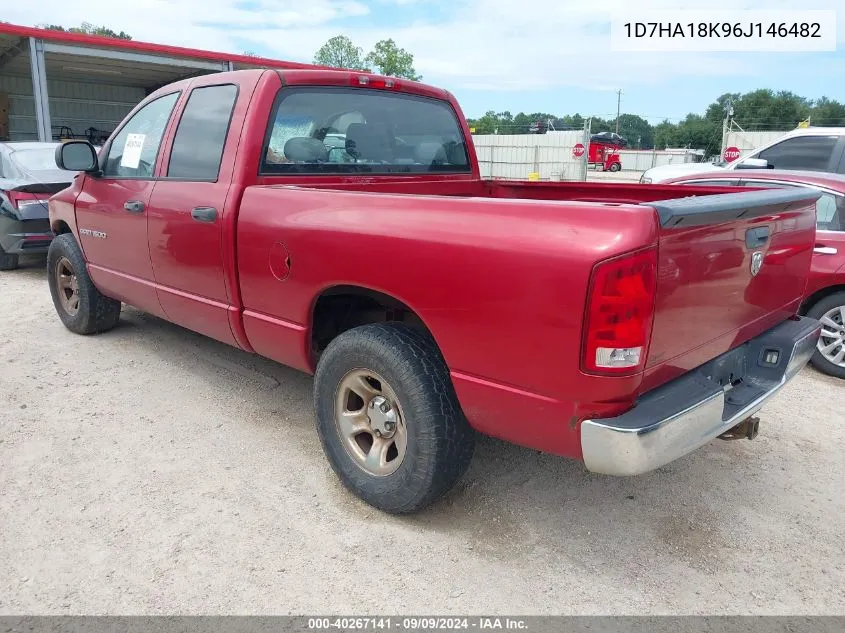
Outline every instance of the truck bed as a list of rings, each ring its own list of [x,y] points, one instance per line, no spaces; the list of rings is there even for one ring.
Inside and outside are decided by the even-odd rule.
[[[442,176],[431,175],[424,177],[406,177],[393,179],[388,177],[373,178],[349,177],[338,183],[338,178],[307,177],[259,178],[261,184],[293,186],[336,190],[430,196],[464,197],[521,200],[589,202],[608,203],[639,203],[701,195],[710,195],[736,192],[736,187],[685,185],[672,185],[604,182],[600,183],[580,182],[541,182],[498,180],[482,180],[454,175]]]

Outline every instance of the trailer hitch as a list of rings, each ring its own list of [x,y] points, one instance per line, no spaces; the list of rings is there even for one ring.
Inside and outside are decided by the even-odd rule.
[[[755,417],[749,417],[734,427],[717,437],[723,440],[732,440],[745,439],[752,440],[757,436],[759,429],[759,418]]]

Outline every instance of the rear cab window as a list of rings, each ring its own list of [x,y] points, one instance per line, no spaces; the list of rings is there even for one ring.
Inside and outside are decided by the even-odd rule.
[[[261,175],[300,174],[337,174],[358,173],[381,174],[470,173],[471,168],[461,126],[454,110],[448,102],[427,97],[363,88],[316,87],[282,87],[274,104],[266,132],[261,164]]]

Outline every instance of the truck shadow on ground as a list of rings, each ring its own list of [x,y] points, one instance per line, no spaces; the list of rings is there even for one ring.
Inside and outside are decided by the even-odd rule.
[[[634,571],[649,564],[649,552],[672,558],[707,574],[719,574],[723,552],[735,548],[735,535],[754,529],[747,517],[771,512],[771,523],[786,520],[765,502],[777,488],[788,488],[789,475],[766,450],[760,451],[760,443],[718,441],[653,473],[631,478],[615,478],[591,474],[578,462],[511,445],[491,438],[479,437],[475,457],[467,474],[447,496],[425,511],[412,516],[392,517],[372,509],[343,488],[326,464],[323,471],[330,504],[321,506],[328,514],[340,514],[367,529],[375,525],[388,525],[419,534],[448,533],[459,546],[478,555],[505,562],[528,556],[548,556],[552,560],[565,553],[567,561],[601,558],[595,548],[615,548],[620,563]],[[125,307],[120,326],[104,336],[136,341],[168,363],[174,363],[210,382],[224,380],[266,414],[250,421],[233,409],[232,419],[270,427],[280,424],[312,427],[311,377],[260,357],[242,352],[149,315]],[[315,460],[325,462],[316,433],[301,433],[295,442]],[[298,416],[279,421],[280,410],[300,410]],[[738,481],[743,493],[737,496]]]
[[[341,515],[366,530],[375,525],[411,532],[423,538],[436,533],[448,534],[458,550],[505,563],[528,557],[547,557],[550,564],[577,564],[590,571],[592,561],[606,559],[608,553],[618,559],[619,565],[635,574],[651,565],[655,557],[668,559],[712,576],[723,572],[728,550],[736,550],[736,534],[753,534],[757,522],[795,531],[795,539],[801,539],[802,519],[775,509],[766,500],[781,494],[801,495],[794,487],[796,475],[780,462],[778,453],[772,451],[764,413],[761,438],[754,442],[716,442],[653,473],[627,479],[592,475],[578,462],[508,444],[491,438],[479,437],[475,457],[468,472],[448,495],[421,514],[394,518],[372,509],[344,489],[325,462],[316,433],[297,433],[298,450],[305,450],[321,467],[329,501],[320,508],[328,515]],[[264,413],[251,420],[242,420],[237,403],[232,403],[232,419],[268,429],[283,423],[312,428],[311,377],[258,356],[249,354],[126,306],[117,329],[99,336],[136,344],[154,353],[163,363],[177,365],[204,380],[229,382],[230,389],[248,399]],[[13,273],[46,282],[44,258],[33,258]],[[765,534],[745,537],[746,560],[752,559],[766,548]],[[299,410],[301,414],[278,421],[282,410]],[[840,385],[810,368],[812,378]]]

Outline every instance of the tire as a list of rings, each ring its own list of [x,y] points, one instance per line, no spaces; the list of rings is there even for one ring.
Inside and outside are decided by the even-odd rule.
[[[0,271],[8,271],[17,269],[19,264],[19,256],[16,254],[7,254],[0,247]]]
[[[616,172],[620,171],[621,168],[621,164],[617,163],[612,163],[610,166],[610,171],[612,172]]]
[[[367,503],[387,513],[404,514],[419,511],[448,492],[466,471],[471,461],[475,443],[475,434],[464,417],[453,388],[445,362],[432,338],[400,323],[381,323],[361,326],[342,333],[329,344],[318,362],[314,390],[317,430],[325,453],[333,469],[345,486]],[[340,407],[364,411],[362,425],[367,429],[350,439],[337,422]],[[376,439],[379,423],[375,406],[380,396],[392,406],[388,415],[394,414],[394,436]],[[360,460],[368,441],[374,446],[394,444],[383,452],[385,463],[379,466],[383,472],[375,473]],[[347,404],[346,384],[355,384],[362,374],[367,374],[366,382],[372,390],[369,403],[362,397],[359,403]],[[404,442],[404,456],[397,460]],[[350,390],[348,394],[353,400],[357,394]],[[386,461],[393,451],[394,461]]]
[[[840,291],[823,298],[812,306],[806,313],[808,317],[820,320],[833,311],[840,310],[839,314],[834,313],[833,324],[840,326],[838,331],[828,323],[823,322],[824,331],[837,332],[841,345],[845,345],[845,291]],[[832,359],[826,358],[820,347],[833,343],[835,339],[823,335],[815,352],[810,362],[822,372],[835,377],[845,379],[845,359],[838,364],[834,363]],[[833,347],[833,352],[845,349],[841,347]]]
[[[89,277],[82,253],[72,234],[67,233],[58,236],[51,242],[47,257],[48,282],[56,311],[64,325],[73,332],[84,335],[102,332],[112,329],[118,324],[121,307],[121,302],[101,294]],[[74,296],[76,300],[76,310],[72,308]],[[62,284],[71,284],[67,288]]]

